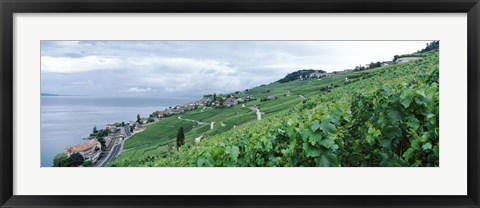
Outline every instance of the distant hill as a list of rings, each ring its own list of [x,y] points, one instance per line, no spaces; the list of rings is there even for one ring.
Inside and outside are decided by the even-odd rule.
[[[47,93],[41,93],[41,96],[61,96],[57,94]]]
[[[302,80],[315,78],[316,79],[321,77],[326,76],[327,72],[323,70],[307,69],[302,69],[304,70],[299,70],[288,74],[283,78],[277,81],[279,82],[284,83],[296,80]]]

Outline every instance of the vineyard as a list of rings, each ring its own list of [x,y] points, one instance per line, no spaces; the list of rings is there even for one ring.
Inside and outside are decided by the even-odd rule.
[[[382,167],[439,167],[439,59],[438,50],[421,53],[422,60],[407,63],[390,65],[373,69],[328,77],[320,81],[307,80],[284,83],[276,83],[252,89],[249,92],[258,96],[268,88],[280,98],[270,102],[251,101],[248,106],[259,105],[266,113],[263,120],[255,120],[254,112],[239,106],[226,110],[208,109],[204,112],[199,110],[188,113],[182,117],[207,122],[220,121],[228,125],[211,130],[208,123],[194,127],[193,122],[180,124],[188,128],[187,137],[191,140],[200,134],[206,134],[200,143],[188,142],[178,150],[161,146],[175,138],[173,134],[166,134],[167,139],[162,140],[158,136],[162,123],[154,124],[143,132],[152,137],[135,135],[141,139],[132,138],[125,146],[133,149],[124,152],[109,166],[131,166],[130,158],[138,151],[151,152],[151,154],[142,154],[133,165],[137,166],[174,167],[212,166],[221,167]],[[152,143],[154,148],[144,149],[145,141]],[[280,96],[286,91],[292,92],[291,96]],[[169,117],[172,122],[181,122]]]

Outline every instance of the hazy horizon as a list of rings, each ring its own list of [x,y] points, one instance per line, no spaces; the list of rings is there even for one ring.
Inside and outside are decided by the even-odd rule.
[[[423,49],[428,41],[41,41],[41,92],[45,93],[72,96],[105,97],[198,97],[205,94],[228,93],[251,88],[276,81],[289,73],[303,69],[320,69],[328,72],[352,69],[356,66],[378,61],[391,61],[394,55],[411,53]]]

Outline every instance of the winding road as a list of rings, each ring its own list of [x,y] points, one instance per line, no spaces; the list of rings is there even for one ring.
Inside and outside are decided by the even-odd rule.
[[[132,136],[132,134],[128,125],[126,126],[123,127],[125,128],[120,128],[122,134],[126,135],[126,138],[114,146],[108,153],[106,157],[101,161],[94,166],[99,167],[103,167],[107,164],[115,159],[116,157],[123,149],[125,141]]]
[[[117,155],[120,151],[121,150],[122,144],[118,144],[114,146],[112,150],[111,150],[109,155],[108,155],[106,159],[101,162],[100,162],[98,166],[101,167],[105,166],[107,164],[113,160]]]
[[[204,122],[202,122],[190,119],[183,119],[182,116],[180,116],[176,117],[180,120],[191,121],[191,122],[195,122],[200,125],[204,124]]]

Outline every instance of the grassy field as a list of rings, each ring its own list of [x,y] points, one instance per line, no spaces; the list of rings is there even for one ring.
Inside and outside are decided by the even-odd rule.
[[[108,165],[119,166],[134,166],[141,161],[144,162],[151,155],[162,155],[169,151],[174,147],[177,133],[179,128],[183,127],[185,131],[186,143],[194,143],[195,138],[202,136],[202,140],[225,132],[244,124],[258,121],[257,119],[256,112],[247,107],[258,106],[263,113],[262,117],[267,118],[275,115],[292,107],[302,102],[309,97],[325,93],[321,90],[326,86],[344,86],[344,81],[348,74],[347,73],[318,79],[298,80],[285,83],[274,82],[268,85],[259,86],[249,90],[240,92],[234,95],[241,97],[254,96],[256,100],[245,103],[245,108],[240,104],[227,108],[200,107],[194,110],[178,115],[165,118],[157,122],[147,126],[144,131],[136,134],[125,142],[125,150],[113,161]],[[262,102],[260,100],[269,96],[275,96],[276,100],[270,100]],[[186,119],[203,122],[203,124],[191,121],[181,119]],[[215,122],[213,130],[211,127],[211,122]]]

